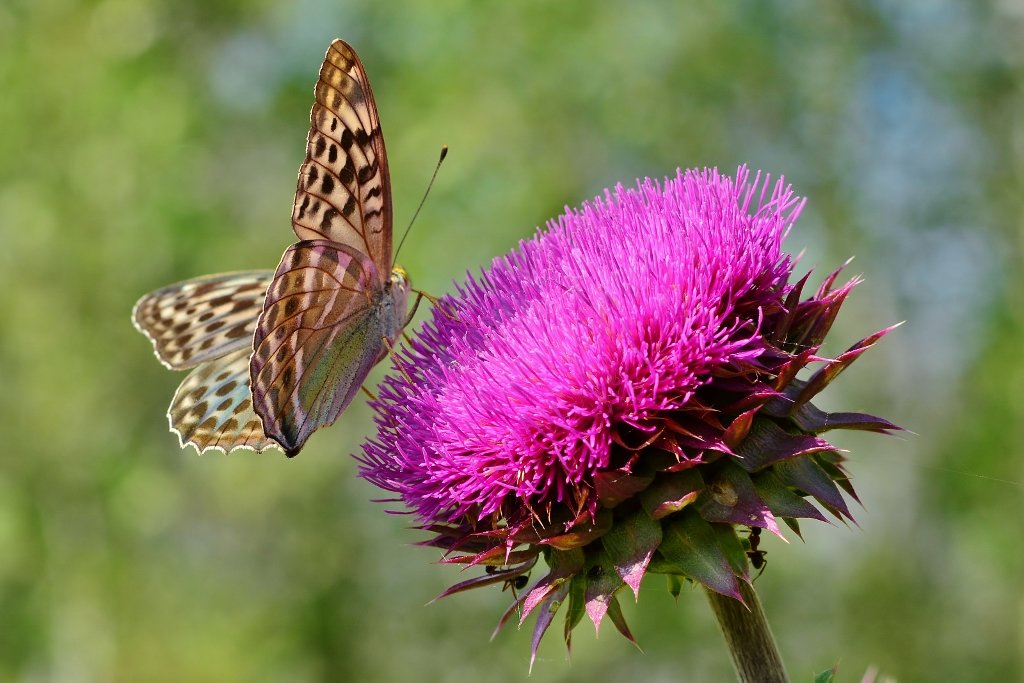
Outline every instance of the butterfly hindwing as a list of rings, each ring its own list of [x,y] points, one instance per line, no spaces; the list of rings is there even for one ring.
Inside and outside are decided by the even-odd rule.
[[[261,311],[265,294],[273,275],[270,271],[249,271],[199,277],[164,287],[142,297],[133,310],[134,325],[152,341],[157,356],[164,365],[172,369],[187,369],[242,348],[249,348],[257,319]]]
[[[181,446],[193,445],[200,454],[209,448],[228,452],[235,448],[247,448],[259,452],[278,445],[275,441],[266,436],[260,420],[253,409],[249,380],[249,358],[252,350],[247,347],[201,364],[190,373],[178,388],[167,414],[171,429],[179,435]]]
[[[392,213],[389,171],[376,106],[362,62],[351,47],[343,41],[335,40],[327,52],[315,90],[316,100],[310,113],[311,127],[308,135],[306,158],[300,169],[292,216],[293,229],[300,240],[324,239],[346,245],[368,256],[375,264],[382,282],[389,276],[391,268]]]

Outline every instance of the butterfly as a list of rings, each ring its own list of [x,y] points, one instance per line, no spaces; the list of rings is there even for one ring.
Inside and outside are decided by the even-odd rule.
[[[220,450],[282,448],[289,457],[298,453],[314,430],[332,424],[353,400],[372,367],[386,356],[411,316],[407,314],[410,282],[405,270],[392,264],[392,200],[388,164],[377,111],[364,67],[352,46],[337,38],[329,47],[316,84],[305,158],[300,168],[292,213],[292,227],[299,241],[287,248],[276,271],[254,271],[205,276],[164,287],[141,298],[132,313],[135,326],[152,341],[158,359],[171,369],[193,369],[178,388],[167,416],[183,447],[190,443],[201,453],[210,448]]]

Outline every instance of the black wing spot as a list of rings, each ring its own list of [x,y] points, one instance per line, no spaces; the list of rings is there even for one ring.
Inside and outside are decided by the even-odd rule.
[[[330,130],[333,133],[336,129],[338,124],[338,120],[336,117],[332,117],[331,121]]]
[[[303,218],[306,210],[309,204],[310,198],[308,194],[304,196],[302,203],[299,208],[298,218]]]
[[[341,170],[339,177],[342,183],[347,187],[351,187],[353,181],[355,177],[355,172],[352,158],[348,157],[345,164]]]
[[[316,166],[311,164],[307,176],[307,181],[306,188],[312,187],[317,180],[319,175],[318,170]]]
[[[342,212],[344,216],[351,216],[355,212],[356,204],[354,197],[351,194],[343,207]]]
[[[326,140],[322,137],[318,137],[315,146],[314,153],[314,157],[319,158],[324,153],[326,146]]]
[[[216,282],[208,282],[198,286],[193,293],[194,296],[202,296],[216,288],[218,286]]]
[[[226,332],[225,336],[230,339],[234,339],[243,337],[247,336],[250,332],[245,324],[239,324]]]
[[[355,138],[351,130],[346,128],[342,133],[340,143],[343,148],[348,151],[355,142]]]
[[[328,149],[328,159],[329,163],[333,164],[337,161],[338,151],[337,147],[333,142]]]
[[[334,182],[333,178],[329,175],[325,174],[322,179],[321,186],[322,191],[324,195],[329,195],[333,192],[334,186]]]
[[[371,164],[358,170],[357,177],[360,184],[366,184],[371,179],[372,179],[377,172],[376,164]]]
[[[330,228],[333,220],[338,214],[338,211],[333,207],[330,207],[324,211],[320,226],[322,229],[326,229]],[[345,209],[345,215],[349,215],[348,203],[352,201],[351,195]]]

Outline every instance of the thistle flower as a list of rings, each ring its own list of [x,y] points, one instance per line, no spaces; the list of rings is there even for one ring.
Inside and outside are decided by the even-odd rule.
[[[682,172],[660,184],[647,179],[632,190],[621,187],[563,216],[438,303],[429,323],[396,361],[401,371],[385,379],[376,402],[378,434],[364,446],[360,475],[399,498],[446,553],[444,562],[486,567],[483,574],[453,586],[444,595],[489,583],[526,587],[526,578],[542,556],[549,570],[520,594],[499,623],[537,611],[533,652],[559,609],[564,606],[566,643],[585,613],[598,627],[606,615],[632,641],[615,594],[626,586],[636,595],[646,573],[665,574],[674,595],[687,580],[741,601],[739,581],[751,581],[750,562],[762,562],[755,540],[762,529],[781,536],[780,519],[799,534],[798,518],[827,519],[818,506],[839,519],[853,519],[842,492],[856,500],[839,452],[821,435],[831,429],[895,430],[893,423],[862,413],[824,413],[809,401],[889,329],[870,335],[833,360],[816,355],[842,303],[859,280],[836,286],[837,270],[809,297],[803,294],[807,276],[791,283],[794,260],[782,251],[782,241],[804,205],[787,186],[739,168],[735,180],[714,170]],[[803,380],[796,375],[812,363],[818,369]]]

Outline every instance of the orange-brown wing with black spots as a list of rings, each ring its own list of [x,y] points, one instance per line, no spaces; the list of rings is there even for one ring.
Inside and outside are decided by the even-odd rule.
[[[248,346],[200,365],[189,374],[179,387],[168,410],[168,417],[172,431],[178,434],[181,446],[192,445],[200,454],[209,449],[228,452],[236,448],[250,449],[259,452],[278,445],[274,440],[266,436],[260,419],[253,410],[249,379],[249,359],[252,351]]]
[[[343,41],[335,39],[327,52],[315,90],[316,101],[310,113],[311,127],[307,140],[307,156],[300,169],[292,216],[293,230],[300,240],[324,239],[343,244],[371,257],[383,284],[390,275],[392,254],[392,201],[388,166],[377,110],[363,65],[353,48]]]
[[[150,339],[159,360],[167,367],[178,370],[191,368],[239,349],[251,349],[251,342],[267,289],[273,277],[272,271],[249,271],[199,277],[162,288],[142,297],[133,309],[133,321],[137,329]]]

